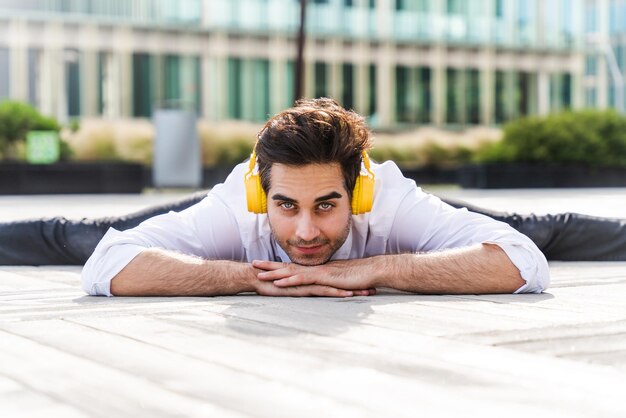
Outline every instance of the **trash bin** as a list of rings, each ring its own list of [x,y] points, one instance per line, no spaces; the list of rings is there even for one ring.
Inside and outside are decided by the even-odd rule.
[[[167,187],[180,187],[199,188],[202,183],[201,150],[198,138],[196,114],[192,110],[180,108],[161,108],[154,111],[155,136],[153,166],[153,185],[158,188]]]

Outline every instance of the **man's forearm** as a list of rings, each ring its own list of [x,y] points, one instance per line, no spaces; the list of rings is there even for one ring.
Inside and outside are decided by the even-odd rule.
[[[111,280],[111,294],[118,296],[202,296],[231,295],[248,291],[255,291],[251,281],[256,279],[256,271],[250,264],[224,260],[208,260],[159,249],[147,249],[141,253]]]
[[[262,270],[258,275],[260,280],[284,289],[295,288],[307,285],[321,285],[347,289],[366,289],[384,287],[417,293],[436,294],[461,294],[512,293],[524,285],[525,281],[520,275],[518,268],[512,263],[504,251],[496,245],[484,244],[469,247],[430,253],[412,254],[382,255],[361,259],[331,261],[323,265],[309,266],[262,261],[254,262],[254,266]]]
[[[432,294],[474,294],[497,293],[512,293],[525,284],[525,280],[521,277],[518,269],[510,260],[504,251],[496,245],[490,244],[483,244],[465,248],[430,253],[389,255],[381,256],[384,268],[378,270],[380,275],[375,280],[375,286],[387,287],[410,292]]]

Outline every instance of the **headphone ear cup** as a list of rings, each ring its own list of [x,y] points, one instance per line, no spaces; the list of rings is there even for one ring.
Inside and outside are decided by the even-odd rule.
[[[355,186],[353,190],[352,200],[351,204],[352,208],[352,213],[355,215],[363,214],[371,211],[373,205],[374,187],[375,182],[374,178],[367,175],[360,174],[356,180]]]
[[[267,213],[267,200],[266,195],[261,185],[260,176],[257,174],[251,174],[244,179],[245,183],[246,195],[248,211],[258,214]]]
[[[351,206],[352,210],[352,214],[357,215],[359,214],[359,204],[362,186],[361,185],[361,176],[359,175],[356,180],[354,188],[352,194]]]

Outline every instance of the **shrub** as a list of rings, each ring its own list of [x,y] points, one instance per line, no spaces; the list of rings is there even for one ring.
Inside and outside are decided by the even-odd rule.
[[[69,127],[63,131],[63,135],[71,145],[76,159],[89,161],[96,160],[114,160],[137,162],[148,165],[152,163],[154,129],[149,121],[143,120],[128,120],[124,119],[114,120],[84,118],[75,132]]]
[[[420,145],[414,144],[397,145],[388,143],[380,146],[375,146],[369,153],[372,159],[379,162],[391,160],[402,166],[410,167],[417,166],[442,167],[458,165],[470,161],[473,152],[470,148],[460,145],[443,145],[430,141]]]
[[[390,160],[395,162],[398,164],[407,166],[412,165],[416,165],[419,163],[418,152],[417,146],[405,145],[385,144],[383,145],[376,145],[369,152],[370,157],[374,160],[381,163]]]
[[[583,110],[581,111],[569,111],[553,114],[543,117],[527,117],[505,124],[503,140],[484,147],[476,152],[474,160],[478,162],[517,163],[571,163],[595,166],[626,166],[626,118],[612,110]]]
[[[32,130],[49,130],[58,132],[61,128],[55,119],[43,116],[34,108],[28,104],[16,101],[5,101],[0,104],[0,154],[6,157],[23,157],[24,141],[27,133]],[[70,154],[70,148],[61,140],[61,158],[67,158]]]
[[[198,125],[198,130],[201,143],[202,153],[202,161],[204,166],[223,165],[234,165],[243,161],[249,157],[255,144],[257,134],[261,127],[259,125],[242,122],[224,122],[217,124],[211,124],[201,120]]]
[[[153,125],[149,120],[129,119],[110,120],[104,119],[83,119],[75,132],[69,128],[63,130],[63,136],[71,144],[76,160],[115,160],[139,162],[148,165],[152,164],[154,139],[155,134]],[[201,142],[202,158],[203,165],[234,165],[248,158],[251,152],[259,126],[245,123],[230,123],[210,124],[201,120],[198,124],[199,138]]]
[[[214,151],[216,158],[216,163],[219,165],[235,165],[249,158],[255,143],[248,138],[235,137],[229,140],[223,140],[216,142]]]
[[[97,160],[114,160],[119,159],[115,144],[114,127],[112,123],[98,121],[93,123],[89,122],[83,123],[79,130],[75,132],[69,131],[62,132],[74,151],[74,157],[78,160],[84,160],[88,161]]]
[[[428,143],[419,149],[419,153],[420,161],[420,165],[426,166],[439,167],[453,166],[462,164],[471,160],[473,152],[470,148],[461,145],[451,146],[445,146],[439,145],[433,142],[434,143]]]

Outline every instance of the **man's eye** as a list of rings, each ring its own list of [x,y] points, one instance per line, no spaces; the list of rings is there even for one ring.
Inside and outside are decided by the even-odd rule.
[[[294,208],[294,204],[290,202],[284,202],[280,205],[283,209],[290,210]]]
[[[319,205],[319,207],[320,209],[325,210],[329,210],[335,205],[331,205],[333,204],[326,202],[324,202]]]

